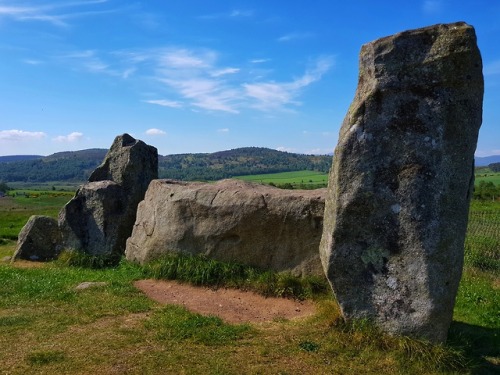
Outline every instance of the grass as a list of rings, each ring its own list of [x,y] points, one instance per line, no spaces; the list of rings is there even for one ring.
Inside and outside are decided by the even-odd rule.
[[[481,181],[489,182],[493,182],[496,185],[500,184],[500,173],[496,172],[493,172],[487,169],[488,170],[484,170],[476,171],[475,176],[475,185],[476,185]]]
[[[17,239],[18,234],[31,215],[44,215],[56,218],[62,206],[68,202],[74,194],[73,192],[42,191],[28,190],[15,190],[9,192],[9,196],[0,198],[0,238]]]
[[[466,244],[465,267],[457,298],[449,339],[446,345],[433,345],[413,339],[391,337],[383,334],[367,321],[344,322],[334,300],[324,294],[324,280],[297,279],[288,274],[275,274],[236,264],[228,264],[197,257],[167,257],[143,267],[121,260],[79,256],[68,252],[57,261],[44,264],[27,262],[0,263],[0,352],[2,372],[12,374],[65,373],[85,374],[90,373],[106,374],[110,373],[263,374],[327,373],[350,374],[495,374],[500,369],[500,281],[498,267],[500,232],[500,204],[496,202],[473,202]],[[257,325],[235,325],[225,323],[216,317],[194,314],[178,306],[162,306],[148,299],[133,287],[133,281],[147,277],[172,278],[198,285],[217,287],[237,287],[259,291],[266,295],[292,296],[298,298],[315,298],[319,311],[314,317],[296,321],[279,320]],[[13,254],[15,242],[7,239],[0,239],[0,259]],[[74,288],[83,281],[106,282],[104,286],[80,290]],[[26,205],[30,214],[43,205]]]
[[[144,277],[149,277],[159,279],[177,280],[195,285],[218,287],[230,287],[253,291],[268,297],[280,297],[300,299],[313,298],[320,298],[329,294],[329,287],[325,278],[312,276],[301,278],[295,277],[288,273],[278,273],[260,270],[256,268],[235,263],[227,263],[218,261],[200,256],[181,255],[168,255],[144,266]]]
[[[266,184],[273,184],[277,186],[281,186],[289,183],[294,188],[323,187],[327,185],[328,181],[328,174],[315,171],[297,171],[293,172],[286,172],[270,174],[250,175],[234,177],[246,181],[256,182]]]

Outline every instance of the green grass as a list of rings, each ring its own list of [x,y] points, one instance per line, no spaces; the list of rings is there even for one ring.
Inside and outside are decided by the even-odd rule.
[[[492,182],[496,185],[500,184],[500,173],[487,170],[485,171],[476,171],[475,176],[475,185],[478,185],[480,181],[491,182]]]
[[[465,249],[465,267],[456,302],[453,321],[447,345],[432,345],[417,340],[386,336],[366,321],[344,322],[334,300],[324,295],[325,282],[313,279],[298,279],[288,274],[276,274],[236,264],[228,264],[198,257],[167,257],[143,267],[120,261],[78,256],[72,253],[64,253],[60,260],[45,264],[25,262],[0,264],[0,354],[2,371],[9,374],[52,373],[178,373],[201,374],[302,373],[383,374],[497,374],[500,364],[500,280],[498,267],[500,243],[500,202],[475,202],[471,205],[469,225]],[[315,295],[318,312],[313,318],[296,321],[279,320],[259,325],[235,325],[225,323],[216,317],[195,314],[177,306],[162,306],[148,299],[133,286],[133,281],[151,277],[177,279],[197,285],[251,289],[264,294],[310,298]],[[57,213],[66,200],[55,201],[56,197],[12,199],[10,204],[25,205],[28,216],[43,209]],[[15,242],[0,238],[0,259],[13,254]],[[104,286],[82,290],[74,288],[83,281],[106,282]],[[6,211],[0,211],[1,223]]]
[[[0,238],[17,239],[18,234],[31,215],[44,215],[57,218],[59,212],[64,205],[71,199],[74,194],[73,192],[42,191],[28,190],[21,191],[15,190],[9,192],[9,196],[0,198]]]
[[[201,256],[180,255],[167,255],[160,259],[144,266],[144,277],[149,277],[159,279],[177,280],[195,285],[218,287],[228,287],[251,290],[267,297],[283,297],[299,299],[314,298],[320,298],[329,294],[329,287],[325,278],[314,276],[299,278],[295,277],[288,273],[279,273],[261,270],[240,264],[221,262]]]
[[[322,186],[326,186],[328,182],[328,174],[315,171],[297,171],[293,172],[286,172],[271,174],[250,175],[234,177],[246,181],[256,182],[266,184],[274,184],[278,186],[286,184],[291,184],[298,188],[306,188],[309,186],[318,187],[318,185]]]
[[[21,268],[9,265],[0,265],[0,327],[2,331],[0,350],[3,370],[11,374],[34,373],[115,373],[119,368],[121,373],[187,373],[200,374],[283,373],[330,373],[334,371],[344,374],[422,374],[472,373],[471,361],[480,358],[481,352],[471,359],[461,347],[463,340],[454,346],[437,346],[405,338],[397,338],[384,335],[366,321],[344,323],[334,300],[325,299],[318,301],[319,314],[306,320],[269,322],[263,325],[227,324],[217,317],[194,314],[179,306],[161,306],[149,300],[132,286],[132,281],[144,277],[145,269],[122,261],[117,267],[98,270],[65,266],[53,261],[41,268]],[[84,281],[105,281],[106,286],[78,291],[74,287]]]

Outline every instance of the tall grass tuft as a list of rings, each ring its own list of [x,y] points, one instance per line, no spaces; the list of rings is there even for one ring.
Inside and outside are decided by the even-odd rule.
[[[56,263],[60,265],[77,267],[93,269],[100,269],[116,267],[120,263],[121,257],[120,255],[116,254],[94,255],[86,254],[82,252],[69,250],[64,250],[58,257]]]
[[[271,296],[301,299],[323,296],[328,294],[329,288],[325,278],[312,276],[302,278],[296,277],[288,273],[279,273],[261,270],[257,268],[236,263],[221,262],[202,256],[194,256],[182,254],[170,254],[144,266],[144,276],[159,279],[177,280],[197,285],[217,287],[233,287],[256,292],[266,296]]]

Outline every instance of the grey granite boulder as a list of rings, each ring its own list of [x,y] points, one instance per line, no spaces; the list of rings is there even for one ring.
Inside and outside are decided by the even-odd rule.
[[[343,122],[333,160],[325,206],[324,228],[320,252],[325,271],[346,319],[369,318],[388,333],[413,336],[440,343],[446,339],[463,264],[463,249],[469,206],[473,185],[474,154],[482,118],[483,83],[481,56],[477,46],[474,28],[464,23],[453,23],[407,31],[366,44],[361,48],[358,86],[354,99]]]
[[[169,180],[155,180],[150,185],[144,200],[139,204],[136,221],[131,237],[127,240],[126,255],[127,259],[142,264],[158,258],[164,254],[179,252],[190,254],[203,254],[210,258],[225,261],[231,261],[277,271],[289,271],[297,275],[323,275],[318,249],[321,236],[325,189],[309,191],[291,191],[235,180],[225,180],[215,183],[191,183]]]
[[[133,138],[127,134],[116,137],[102,164],[92,173],[87,184],[83,185],[77,192],[75,196],[61,211],[59,215],[59,225],[62,236],[62,247],[94,255],[124,254],[126,239],[130,236],[135,219],[137,206],[143,198],[149,184],[152,180],[158,177],[158,156],[157,149]]]
[[[55,259],[59,254],[61,249],[60,244],[60,235],[57,220],[48,216],[32,215],[19,233],[17,245],[12,260],[21,259],[27,260],[44,261]]]

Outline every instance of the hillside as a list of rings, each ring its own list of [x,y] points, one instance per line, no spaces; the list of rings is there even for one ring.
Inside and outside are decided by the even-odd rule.
[[[6,162],[0,163],[0,181],[9,182],[40,182],[61,181],[82,182],[87,180],[90,174],[102,161],[107,151],[106,149],[89,149],[80,151],[55,153],[49,156],[36,159],[31,159]]]
[[[266,148],[248,147],[207,154],[182,154],[162,156],[159,161],[159,172],[160,178],[170,178],[184,180],[206,180],[210,181],[242,175],[272,173],[291,171],[310,170],[328,172],[333,157],[324,155],[306,155],[283,152]]]
[[[6,162],[10,162],[28,160],[34,160],[43,158],[43,156],[39,155],[13,155],[9,156],[0,156],[0,163]]]
[[[332,156],[320,156],[289,153],[265,148],[248,147],[213,153],[180,154],[163,156],[159,156],[159,177],[183,180],[205,180],[210,181],[242,175],[271,173],[304,170],[311,170],[323,172],[329,172]],[[51,182],[55,181],[82,182],[86,181],[91,173],[102,161],[107,151],[106,149],[89,149],[72,152],[61,152],[45,157],[34,159],[23,160],[22,155],[11,157],[14,161],[0,162],[0,181],[9,182]]]

